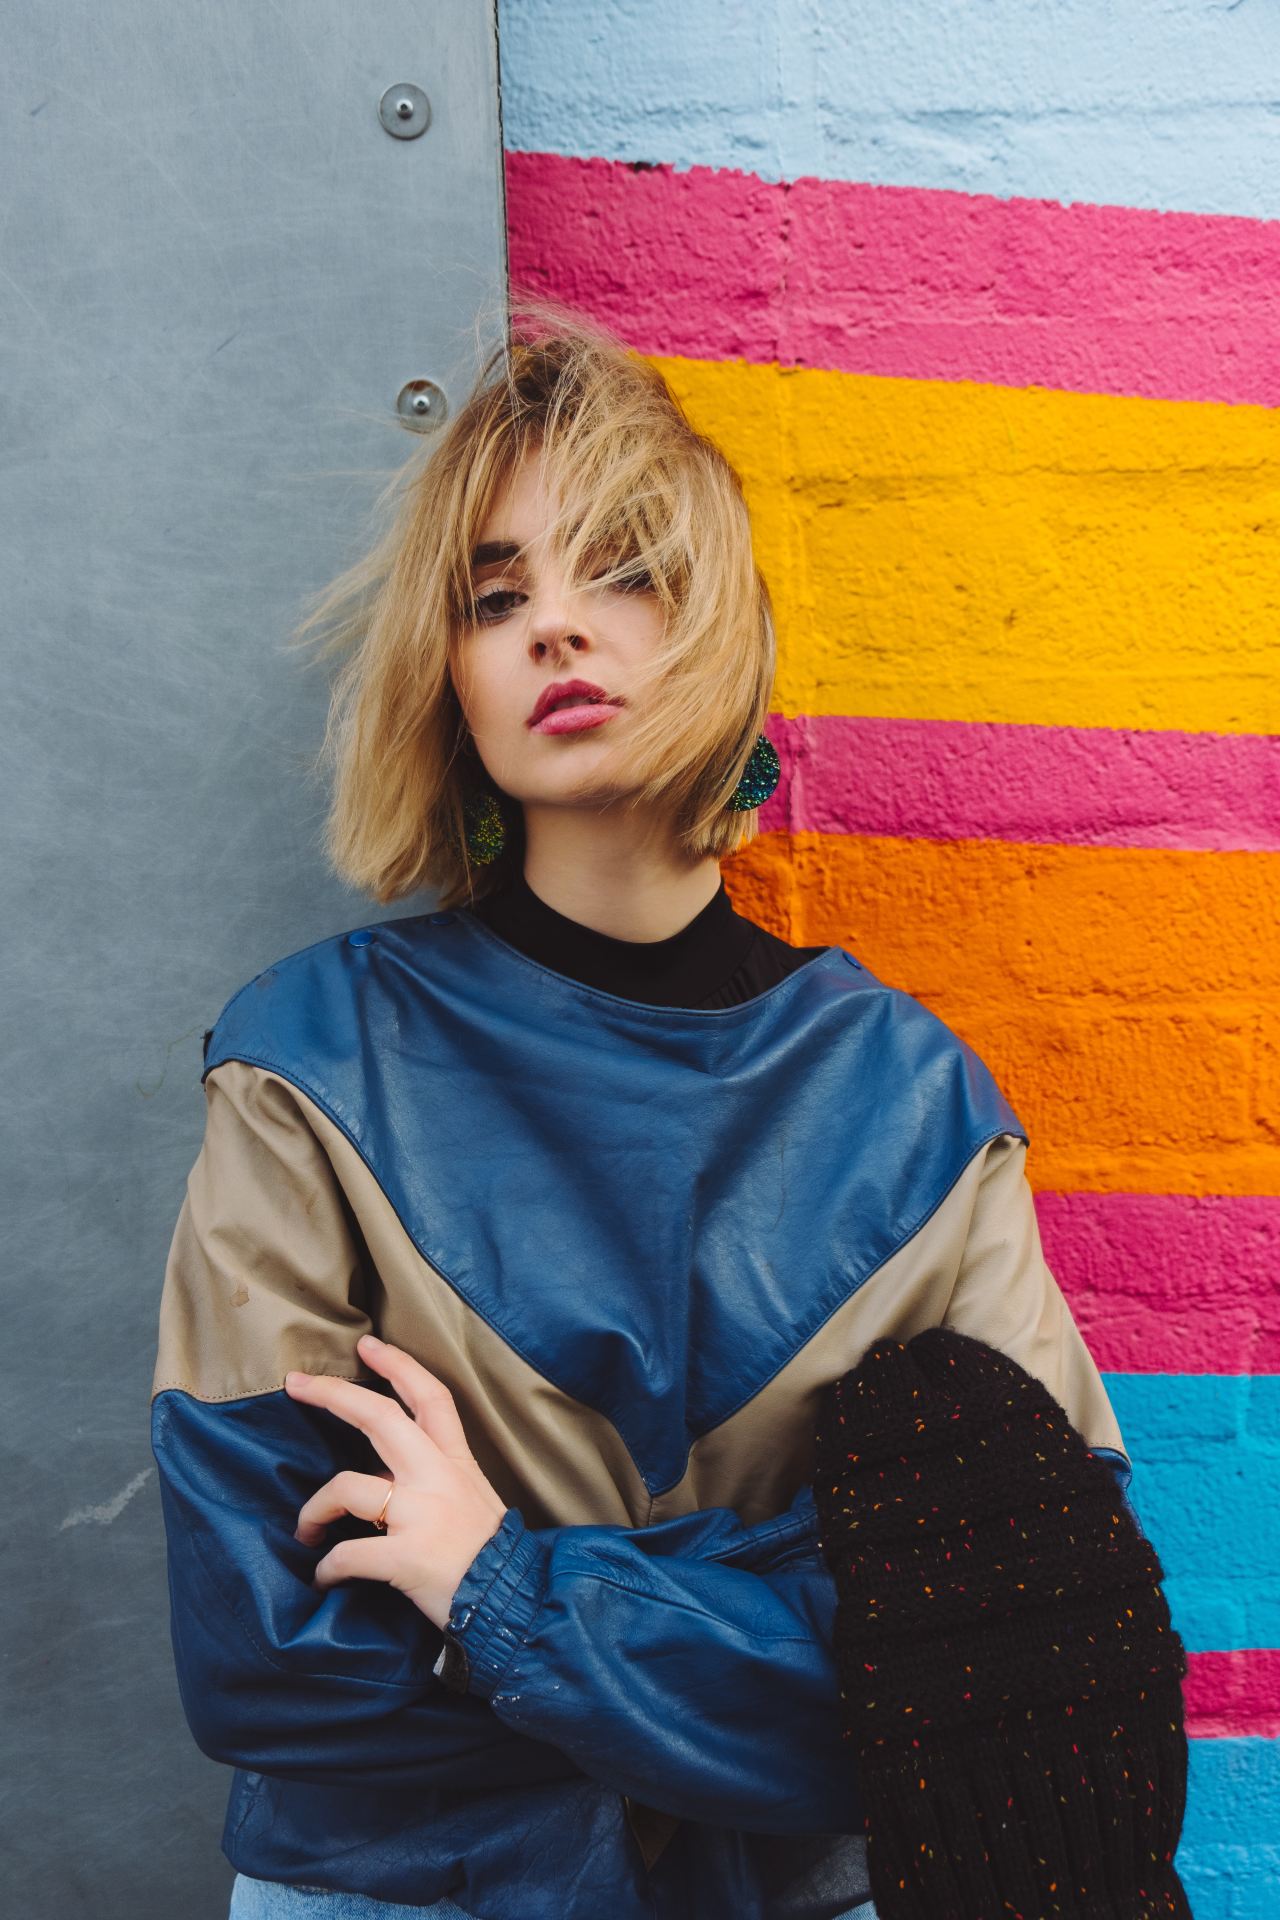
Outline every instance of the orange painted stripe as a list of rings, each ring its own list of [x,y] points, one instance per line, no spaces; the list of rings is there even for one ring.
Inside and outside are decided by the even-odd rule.
[[[973,1046],[985,1061],[1029,1132],[1028,1176],[1034,1188],[1193,1194],[1280,1194],[1280,854],[1063,846],[984,840],[935,841],[772,831],[724,864],[735,905],[796,944],[835,943],[854,951],[880,980],[911,992]]]

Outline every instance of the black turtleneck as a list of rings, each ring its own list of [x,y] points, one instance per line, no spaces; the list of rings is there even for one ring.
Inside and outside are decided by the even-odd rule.
[[[468,909],[496,935],[546,968],[621,997],[650,1004],[683,1007],[728,1008],[754,998],[800,966],[829,950],[823,946],[796,948],[735,911],[722,878],[716,894],[696,916],[674,935],[652,942],[622,940],[590,928],[554,910],[534,892],[521,872]]]

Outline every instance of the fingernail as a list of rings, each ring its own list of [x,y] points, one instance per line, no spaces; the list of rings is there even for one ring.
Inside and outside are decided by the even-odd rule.
[[[361,1344],[366,1344],[381,1347],[384,1343],[378,1338],[370,1333],[361,1336]]]

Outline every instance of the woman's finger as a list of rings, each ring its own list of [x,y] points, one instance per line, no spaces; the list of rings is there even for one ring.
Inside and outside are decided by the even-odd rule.
[[[392,1585],[398,1584],[388,1570],[388,1542],[380,1537],[339,1541],[317,1562],[313,1575],[314,1585],[327,1588],[347,1578],[365,1578]]]
[[[293,1398],[324,1407],[366,1434],[394,1476],[408,1477],[422,1465],[421,1446],[425,1436],[405,1410],[388,1396],[336,1376],[292,1370],[285,1375],[284,1386]]]
[[[387,1481],[393,1477],[344,1470],[339,1472],[309,1497],[299,1511],[294,1537],[311,1546],[320,1542],[328,1526],[348,1514],[371,1522],[375,1521],[387,1498]]]
[[[472,1456],[452,1393],[444,1382],[403,1349],[382,1341],[373,1335],[364,1335],[357,1343],[362,1360],[389,1380],[399,1396],[411,1410],[416,1424],[431,1437],[445,1454],[454,1459],[470,1460]]]

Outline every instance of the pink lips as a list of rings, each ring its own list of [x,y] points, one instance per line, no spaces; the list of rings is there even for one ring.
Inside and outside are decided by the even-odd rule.
[[[531,729],[545,734],[575,732],[600,725],[618,711],[618,704],[597,702],[589,704],[563,707],[549,713]]]
[[[601,686],[582,678],[571,678],[551,683],[540,692],[528,723],[530,729],[547,733],[570,732],[598,724],[622,703],[620,698],[608,696]]]

